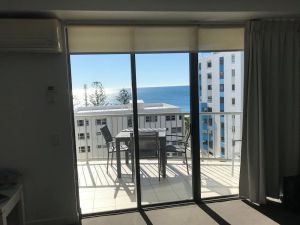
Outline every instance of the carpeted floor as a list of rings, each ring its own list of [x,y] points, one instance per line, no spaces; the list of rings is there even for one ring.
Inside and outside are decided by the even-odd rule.
[[[231,224],[252,225],[256,224],[260,225],[267,224],[285,224],[290,225],[291,224],[300,225],[300,213],[292,212],[284,208],[281,204],[273,202],[263,206],[258,206],[250,203],[244,200],[232,200],[230,201],[217,202],[199,205],[193,204],[171,207],[145,211],[141,213],[137,212],[117,215],[103,216],[84,219],[82,222],[83,225],[143,225],[147,224],[150,225],[197,225],[202,224],[206,225],[215,224]]]

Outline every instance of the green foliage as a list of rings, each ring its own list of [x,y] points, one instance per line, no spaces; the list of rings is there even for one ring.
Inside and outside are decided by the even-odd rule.
[[[128,104],[131,98],[131,94],[125,89],[123,89],[125,88],[121,89],[117,97],[116,96],[116,100],[122,104]]]
[[[191,124],[190,120],[190,116],[186,117],[184,117],[184,123],[186,131],[188,129],[190,129],[190,122]]]
[[[95,106],[105,105],[106,103],[106,95],[103,86],[101,82],[96,81],[94,82],[93,82],[91,86],[92,86],[93,90],[93,94],[90,94],[89,96],[89,100],[92,105]]]

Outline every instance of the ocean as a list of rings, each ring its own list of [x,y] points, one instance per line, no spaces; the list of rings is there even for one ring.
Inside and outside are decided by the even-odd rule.
[[[168,86],[164,87],[153,87],[137,88],[137,90],[138,100],[142,100],[146,103],[165,103],[178,106],[180,107],[182,112],[189,112],[190,110],[189,86]],[[108,95],[107,97],[110,102],[114,102],[117,94],[119,90],[116,90]]]

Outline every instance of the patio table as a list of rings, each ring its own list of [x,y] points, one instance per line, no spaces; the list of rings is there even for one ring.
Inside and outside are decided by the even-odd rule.
[[[141,128],[140,127],[139,132],[151,132],[155,131],[158,132],[158,136],[160,145],[159,153],[160,155],[162,170],[162,177],[165,178],[166,176],[166,167],[167,163],[166,150],[166,128]],[[116,143],[116,148],[117,168],[117,172],[118,178],[122,178],[121,169],[121,160],[120,147],[120,143],[123,142],[128,143],[130,140],[130,133],[133,133],[133,129],[124,129],[116,135],[115,139]],[[132,156],[132,162],[134,161],[133,158],[133,154],[131,154]]]

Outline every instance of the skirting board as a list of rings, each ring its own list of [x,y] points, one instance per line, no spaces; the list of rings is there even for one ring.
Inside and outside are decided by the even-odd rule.
[[[59,218],[53,218],[37,220],[28,221],[27,220],[25,224],[28,225],[80,225],[79,218],[76,219],[76,217],[61,217]]]

